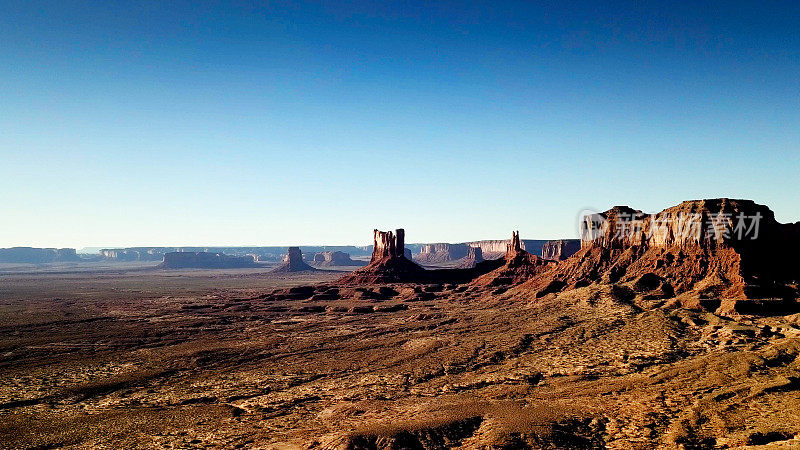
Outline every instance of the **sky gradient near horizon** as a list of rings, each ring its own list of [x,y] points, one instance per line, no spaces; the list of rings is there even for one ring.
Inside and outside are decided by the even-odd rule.
[[[572,2],[280,2],[120,2],[60,1],[0,1],[0,247],[23,245],[57,247],[161,245],[338,245],[371,243],[371,230],[405,227],[408,242],[451,242],[504,238],[515,228],[527,239],[577,237],[576,217],[585,208],[603,210],[622,203],[651,213],[689,199],[723,197],[748,198],[772,207],[781,222],[800,221],[800,2]]]

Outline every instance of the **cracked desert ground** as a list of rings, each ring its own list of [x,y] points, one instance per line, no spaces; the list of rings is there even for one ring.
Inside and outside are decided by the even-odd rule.
[[[626,285],[594,285],[536,299],[522,292],[453,285],[336,286],[341,271],[279,276],[259,269],[178,271],[104,270],[67,273],[6,272],[0,279],[0,445],[6,448],[511,448],[800,448],[800,315],[724,317],[648,297]]]

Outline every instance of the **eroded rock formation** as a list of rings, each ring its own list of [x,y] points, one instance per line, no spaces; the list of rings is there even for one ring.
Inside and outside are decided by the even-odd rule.
[[[515,285],[529,280],[533,277],[544,272],[556,264],[545,260],[524,250],[519,237],[519,232],[512,232],[512,238],[508,241],[503,265],[493,271],[481,276],[474,281],[472,285],[481,286],[506,286]]]
[[[617,206],[603,213],[587,216],[583,219],[581,250],[549,272],[527,283],[541,292],[553,291],[596,283],[636,283],[643,289],[653,285],[666,296],[676,293],[688,307],[703,305],[723,313],[756,311],[765,307],[772,308],[778,305],[773,299],[782,299],[780,304],[785,306],[797,297],[796,284],[800,276],[795,259],[800,249],[800,224],[779,224],[768,207],[750,201],[723,198],[717,199],[687,201],[652,215],[624,206]],[[741,300],[768,300],[745,302]]]
[[[376,229],[373,232],[373,251],[370,262],[375,262],[379,260],[384,260],[398,258],[405,258],[404,248],[404,242],[405,238],[404,229],[397,229],[394,234],[390,231],[383,232]]]
[[[315,253],[313,260],[314,264],[321,267],[342,266],[361,266],[366,264],[360,261],[355,261],[351,259],[350,254],[337,251],[327,251],[323,252]]]
[[[284,257],[282,262],[278,267],[273,270],[273,272],[291,272],[312,271],[316,270],[305,262],[301,251],[299,247],[288,247],[287,253]]]
[[[417,281],[425,277],[425,270],[409,259],[404,245],[405,234],[403,229],[397,229],[394,233],[390,231],[380,231],[376,229],[373,232],[373,251],[370,262],[368,265],[349,274],[339,280],[343,283],[365,283]]]
[[[576,239],[566,239],[564,240],[556,240],[548,241],[543,245],[541,255],[543,259],[558,261],[564,260],[581,249],[581,241]]]
[[[159,267],[171,269],[188,268],[220,269],[231,268],[258,267],[253,256],[236,256],[226,255],[222,253],[198,252],[169,252],[164,254],[163,260]]]

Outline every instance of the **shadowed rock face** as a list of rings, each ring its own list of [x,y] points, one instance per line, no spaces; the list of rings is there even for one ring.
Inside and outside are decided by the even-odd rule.
[[[230,268],[259,267],[252,256],[235,256],[225,255],[221,253],[197,252],[169,252],[165,254],[160,267],[169,269],[188,268]]]
[[[541,255],[543,259],[559,261],[566,259],[580,250],[581,245],[581,241],[576,239],[570,239],[566,240],[559,240],[547,241],[543,246]]]
[[[314,271],[315,269],[303,261],[303,256],[299,247],[289,247],[281,265],[272,271],[275,272],[291,272]]]
[[[768,207],[750,201],[723,198],[717,199],[687,201],[652,215],[624,206],[617,206],[603,213],[586,216],[583,221],[581,250],[549,272],[528,283],[537,290],[556,284],[563,288],[599,283],[633,282],[644,276],[655,276],[677,294],[690,293],[693,300],[689,306],[698,306],[697,301],[715,300],[721,314],[744,309],[755,303],[737,303],[737,300],[758,299],[793,299],[798,296],[794,284],[800,277],[794,260],[800,247],[800,224],[779,224]]]

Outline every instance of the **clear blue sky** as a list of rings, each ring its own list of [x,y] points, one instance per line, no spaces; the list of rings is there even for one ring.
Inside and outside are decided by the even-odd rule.
[[[800,4],[793,2],[576,2],[567,7],[561,2],[286,2],[62,1],[0,1],[0,245],[60,246],[370,244],[372,228],[405,227],[410,242],[504,238],[515,228],[526,238],[575,237],[577,213],[585,207],[604,209],[619,203],[654,212],[687,199],[725,196],[752,199],[772,207],[780,221],[800,221]]]

